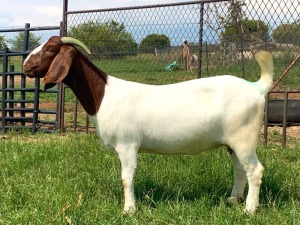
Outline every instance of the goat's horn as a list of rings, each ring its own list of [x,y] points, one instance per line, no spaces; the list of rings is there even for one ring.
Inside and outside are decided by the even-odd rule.
[[[87,46],[80,41],[74,38],[70,37],[62,37],[61,40],[64,44],[73,44],[83,48],[88,54],[91,54],[91,52]]]

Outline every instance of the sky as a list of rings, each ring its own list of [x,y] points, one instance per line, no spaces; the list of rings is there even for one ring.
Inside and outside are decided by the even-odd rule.
[[[60,22],[62,18],[63,0],[1,0],[7,3],[1,4],[0,11],[0,29],[6,28],[17,27],[23,27],[25,23],[30,23],[31,27],[44,26],[59,26]],[[131,6],[136,6],[158,4],[171,3],[178,2],[182,2],[185,0],[109,0],[84,0],[86,1],[78,0],[69,0],[68,7],[69,11],[85,10],[100,9],[115,8]]]
[[[5,4],[1,4],[0,11],[0,29],[18,28],[19,27],[24,28],[25,23],[30,23],[30,27],[55,26],[59,26],[62,20],[63,6],[64,0],[1,0]],[[284,1],[280,0],[275,0],[271,1],[267,0],[258,0],[254,1],[250,0],[246,0],[247,6],[248,17],[252,19],[258,19],[257,16],[262,16],[261,18],[264,22],[268,22],[270,26],[275,27],[281,23],[288,23],[293,22],[299,17],[300,7],[300,0],[295,1],[291,0]],[[139,6],[172,3],[190,1],[194,0],[84,0],[68,0],[68,11],[103,9]],[[180,44],[183,38],[187,38],[191,42],[198,42],[198,35],[197,25],[194,31],[190,26],[188,29],[196,32],[185,32],[186,26],[181,25],[183,30],[176,29],[171,26],[172,30],[168,33],[167,29],[163,26],[156,26],[155,33],[162,33],[168,36],[171,31],[170,37],[174,36],[170,44]],[[144,23],[143,27],[148,31],[153,33],[155,31],[150,27],[146,28],[145,23],[146,19],[148,23],[152,19],[158,20],[160,18],[154,17],[140,17],[137,22]],[[131,32],[138,44],[148,33],[146,33],[142,36],[137,36],[137,32]],[[213,21],[214,16],[209,13],[205,17],[210,18],[213,18],[208,21]],[[217,34],[204,27],[204,30],[208,30],[208,33],[217,36]],[[185,15],[185,24],[194,25],[187,22],[186,17],[193,16],[193,15]],[[6,37],[13,39],[13,35],[17,33],[11,33]],[[163,14],[160,14],[164,19],[166,15],[162,13]],[[180,17],[176,18],[172,17],[174,20],[182,18]],[[211,36],[207,39],[211,42]],[[141,28],[137,26],[134,28],[138,29]],[[47,39],[46,35],[42,40]],[[161,30],[156,30],[160,27],[161,27]],[[173,34],[177,34],[176,38]]]
[[[24,23],[30,23],[31,27],[46,26],[59,26],[60,22],[62,19],[63,4],[64,0],[1,0],[2,3],[0,9],[0,28],[24,27]],[[100,9],[115,8],[131,6],[136,6],[160,4],[190,1],[192,0],[83,0],[69,0],[68,7],[69,11],[85,10]],[[292,6],[292,11],[295,12],[300,11],[300,0],[296,0],[293,4],[293,0],[283,1],[277,0],[273,2],[265,0],[256,0],[257,9],[253,9],[253,12],[260,10],[260,4],[264,1],[269,4],[270,11],[281,9],[283,10],[278,15],[284,16],[290,12]],[[247,0],[245,1],[249,2],[252,0]],[[270,14],[274,14],[274,12],[270,12]]]

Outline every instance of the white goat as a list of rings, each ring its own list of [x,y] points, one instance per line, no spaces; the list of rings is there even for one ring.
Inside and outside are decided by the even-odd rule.
[[[235,171],[234,178],[234,185],[228,202],[236,202],[243,198],[243,193],[247,177],[249,186],[245,210],[250,213],[254,212],[259,205],[259,193],[263,171],[263,167],[256,156],[256,149],[264,112],[265,95],[272,84],[273,70],[273,63],[271,54],[267,52],[259,52],[256,57],[261,69],[261,79],[256,82],[249,82],[233,76],[228,75],[205,78],[168,85],[155,86],[126,81],[107,75],[88,60],[73,44],[86,48],[82,43],[75,39],[63,37],[52,37],[44,44],[33,51],[24,62],[23,71],[29,77],[44,77],[45,88],[49,88],[62,81],[72,89],[93,122],[100,137],[106,145],[114,149],[117,153],[121,162],[122,176],[125,199],[124,212],[134,212],[136,208],[134,192],[134,178],[137,165],[137,156],[139,152],[165,154],[196,154],[220,146],[228,146]]]
[[[189,64],[188,68],[191,72],[194,68],[198,68],[198,57],[197,55],[193,55],[191,56],[190,57],[189,61],[188,65]]]

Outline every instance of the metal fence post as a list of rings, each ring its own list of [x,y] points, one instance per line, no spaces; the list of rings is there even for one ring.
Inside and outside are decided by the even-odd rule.
[[[14,82],[14,75],[11,73],[14,72],[14,65],[10,65],[10,71],[9,69],[10,74],[9,79],[9,88],[13,89],[15,87]],[[9,100],[13,100],[14,98],[14,91],[9,91]],[[8,104],[10,109],[13,109],[14,108],[14,104],[13,102],[9,102]],[[14,111],[12,110],[10,111],[9,112],[9,117],[13,117],[14,115]]]
[[[57,128],[62,132],[63,132],[64,126],[64,85],[65,84],[62,83],[58,84],[58,88],[57,105]],[[64,32],[64,22],[61,21],[60,24],[60,35],[62,36]],[[63,16],[65,13],[66,12],[63,12]],[[65,7],[64,10],[66,10]]]
[[[30,25],[31,24],[27,23],[25,25],[24,35],[24,39],[23,52],[24,52],[28,51],[29,45],[29,31]],[[24,57],[25,59],[25,56]]]
[[[2,78],[2,132],[4,132],[7,130],[5,129],[6,123],[5,119],[6,115],[6,96],[7,80],[7,76],[8,62],[8,58],[7,54],[8,52],[8,48],[5,48],[3,51],[3,66],[2,71],[3,69]]]
[[[241,53],[242,59],[242,78],[245,78],[245,70],[244,66],[245,62],[244,53],[244,39],[242,34],[241,37],[241,51],[242,55]]]
[[[32,133],[35,133],[37,130],[38,121],[39,107],[39,101],[40,85],[40,80],[39,78],[35,78],[35,82],[34,99],[34,105],[33,116],[32,129]]]
[[[286,145],[286,141],[287,125],[287,119],[288,97],[288,93],[286,90],[284,93],[284,98],[283,115],[283,128],[282,133],[283,131],[282,136],[282,145],[285,149]]]
[[[62,26],[63,24],[62,28],[62,32],[61,36],[67,36],[67,20],[68,4],[68,0],[64,0],[63,3],[63,17]]]
[[[268,93],[265,98],[265,107],[264,122],[264,145],[267,146],[268,128],[268,119],[269,115],[268,117],[269,113],[269,101],[270,93]]]
[[[202,45],[203,39],[203,31],[204,15],[204,2],[201,2],[200,5],[200,17],[199,24],[200,22],[199,35],[199,40],[198,57],[199,57],[198,64],[198,78],[201,78],[202,60],[203,44]]]
[[[25,25],[24,35],[24,39],[23,52],[27,52],[29,47],[29,31],[30,25],[31,24],[27,23]],[[20,103],[21,107],[21,108],[25,108],[25,104],[26,92],[24,91],[22,91],[20,92],[21,96],[21,100],[23,100],[24,101]],[[23,75],[21,75],[21,88],[25,88],[26,86],[26,77]],[[21,116],[21,117],[25,117],[25,112],[23,111],[20,112]],[[25,126],[25,122],[23,121],[21,122],[22,126]],[[24,54],[23,57],[23,61],[24,61],[26,56]],[[32,125],[35,127],[35,124]],[[37,97],[39,97],[38,95]]]
[[[65,85],[62,83],[61,82],[59,89],[60,102],[59,115],[58,117],[59,121],[59,128],[63,133],[64,131],[64,119],[65,101]],[[63,3],[63,20],[60,25],[61,25],[61,36],[67,36],[67,20],[68,4],[68,0],[64,0]]]

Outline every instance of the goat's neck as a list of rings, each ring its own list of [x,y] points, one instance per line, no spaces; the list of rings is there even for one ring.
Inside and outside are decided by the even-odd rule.
[[[107,74],[106,74],[98,68],[90,61],[83,55],[79,54],[73,62],[68,75],[63,81],[63,82],[70,87],[84,108],[88,115],[95,115],[99,109],[104,95],[106,82],[107,82]]]

